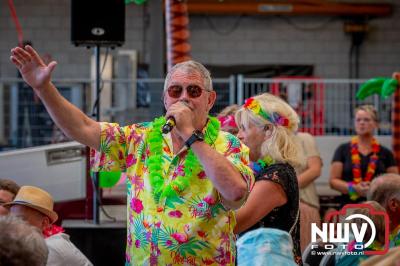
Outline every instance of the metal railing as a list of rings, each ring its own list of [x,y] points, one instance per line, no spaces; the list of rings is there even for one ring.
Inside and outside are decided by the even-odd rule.
[[[354,133],[353,117],[355,108],[360,105],[367,104],[373,105],[379,111],[380,125],[377,134],[382,135],[387,135],[391,134],[391,116],[392,102],[391,98],[383,99],[376,95],[370,97],[362,101],[356,99],[355,95],[360,86],[366,80],[330,79],[308,78],[286,78],[266,79],[246,78],[240,75],[237,77],[237,93],[236,98],[238,103],[242,104],[244,99],[264,92],[268,92],[286,98],[289,104],[296,110],[300,117],[301,124],[300,128],[315,135],[350,135]]]
[[[363,104],[372,104],[379,110],[380,120],[380,128],[377,133],[381,135],[391,134],[391,98],[383,100],[377,96],[373,96],[363,101],[355,100],[355,93],[364,80],[300,78],[294,79],[290,78],[266,79],[246,78],[241,75],[226,78],[217,78],[213,80],[213,85],[217,95],[217,99],[211,113],[215,115],[225,107],[232,104],[243,104],[244,99],[263,92],[269,92],[280,96],[284,95],[298,113],[301,119],[301,128],[315,135],[348,135],[353,133],[353,111],[356,106]],[[57,129],[41,102],[21,79],[11,78],[1,78],[0,83],[0,136],[0,150],[12,149],[43,145],[68,140],[65,136]],[[102,80],[101,107],[101,120],[117,122],[122,125],[131,123],[151,120],[156,116],[162,114],[164,109],[161,98],[164,79],[141,78],[136,80],[126,79]],[[93,115],[93,103],[97,100],[94,91],[94,81],[89,79],[60,79],[53,82],[65,97],[88,115]]]

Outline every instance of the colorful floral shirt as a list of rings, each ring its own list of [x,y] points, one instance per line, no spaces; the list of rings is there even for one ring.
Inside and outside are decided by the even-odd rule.
[[[389,239],[390,237],[390,248],[391,248],[395,247],[400,246],[400,225],[398,225],[391,233]]]
[[[157,202],[153,196],[153,192],[149,179],[148,160],[150,155],[149,144],[147,138],[152,127],[152,123],[144,123],[121,127],[117,124],[109,123],[101,123],[101,146],[99,152],[91,151],[91,166],[93,171],[124,171],[127,175],[127,220],[127,238],[126,265],[234,265],[235,257],[235,237],[232,231],[236,223],[233,211],[226,209],[223,205],[219,194],[205,173],[202,167],[195,175],[189,187],[177,196],[164,198]],[[237,138],[228,133],[220,131],[216,140],[212,147],[227,158],[240,172],[250,188],[254,178],[248,164],[248,148],[242,144]],[[166,182],[173,180],[184,173],[184,164],[186,151],[173,155],[172,141],[169,133],[163,136],[163,153],[161,165]]]

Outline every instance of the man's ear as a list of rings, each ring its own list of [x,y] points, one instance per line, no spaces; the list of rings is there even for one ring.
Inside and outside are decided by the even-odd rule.
[[[396,211],[400,211],[400,202],[395,198],[393,197],[388,200],[388,204],[387,205],[389,210],[393,213],[398,212]]]
[[[211,91],[210,90],[207,104],[208,108],[208,111],[210,111],[214,104],[216,100],[216,93],[215,91]]]
[[[46,216],[43,216],[42,223],[42,230],[44,230],[51,226],[50,218]]]

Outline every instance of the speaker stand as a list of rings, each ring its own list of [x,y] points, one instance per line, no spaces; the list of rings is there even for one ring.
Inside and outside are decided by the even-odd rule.
[[[96,121],[100,121],[100,96],[101,92],[100,83],[100,44],[96,44],[95,48],[94,46],[95,64],[96,76],[95,80],[96,82],[95,86],[96,90],[96,95],[95,104],[97,103],[95,110],[94,110],[96,114],[95,119],[96,117]],[[98,224],[100,223],[99,214],[99,200],[101,196],[101,193],[99,183],[99,172],[93,172],[93,183],[92,181],[93,187],[93,224]]]

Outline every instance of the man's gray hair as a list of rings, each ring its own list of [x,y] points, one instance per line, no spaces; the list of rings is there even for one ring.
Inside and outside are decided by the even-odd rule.
[[[396,174],[388,173],[380,176],[374,179],[371,184],[370,189],[367,196],[369,200],[377,201],[380,204],[386,208],[389,200],[393,198],[400,200],[400,175]]]
[[[17,217],[10,215],[5,216],[0,216],[0,265],[19,266],[19,265],[42,266],[47,265],[48,249],[42,233],[37,228],[30,225]]]
[[[178,69],[188,73],[199,73],[202,77],[204,81],[204,89],[208,91],[212,91],[213,89],[211,75],[209,71],[202,64],[198,62],[193,60],[188,60],[190,61],[185,61],[177,64],[172,67],[168,73],[165,79],[164,86],[164,90],[165,92],[168,88],[168,84],[170,81],[172,74]]]

